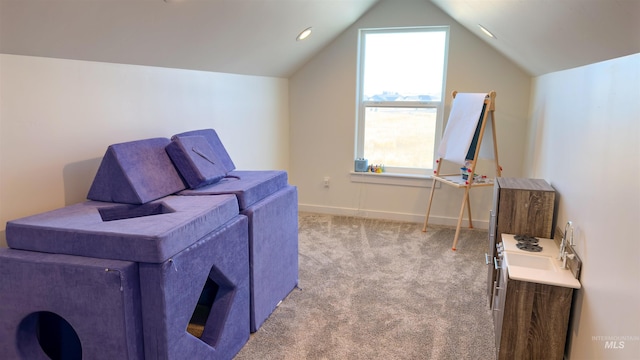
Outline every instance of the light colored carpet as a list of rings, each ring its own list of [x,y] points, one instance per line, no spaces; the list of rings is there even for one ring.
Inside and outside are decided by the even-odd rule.
[[[491,312],[487,306],[486,287],[487,269],[483,259],[487,246],[487,231],[462,229],[456,252],[451,250],[455,229],[435,225],[423,234],[420,224],[315,214],[301,213],[299,217],[299,289],[294,289],[236,356],[236,360],[305,359],[494,359],[494,339]]]

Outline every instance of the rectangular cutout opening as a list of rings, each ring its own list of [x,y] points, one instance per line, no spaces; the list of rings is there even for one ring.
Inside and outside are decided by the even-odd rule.
[[[101,208],[98,210],[103,221],[112,221],[157,215],[172,213],[176,211],[160,201],[159,203],[151,203],[140,205],[119,205],[105,208]]]

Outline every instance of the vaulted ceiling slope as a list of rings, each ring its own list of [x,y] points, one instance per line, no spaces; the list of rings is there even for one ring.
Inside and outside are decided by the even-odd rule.
[[[0,0],[0,53],[167,67],[264,76],[288,77],[377,3],[381,1],[393,1],[400,6],[403,0]],[[640,52],[640,0],[422,0],[432,2],[460,23],[534,76]],[[310,26],[315,30],[307,41],[295,41],[296,34]],[[481,33],[478,24],[482,24],[496,35],[497,39],[491,39]]]
[[[476,34],[506,56],[535,76],[633,54],[640,52],[640,0],[430,0],[436,5],[461,24]],[[479,28],[479,23],[496,36],[496,40],[485,36]]]
[[[287,77],[366,12],[377,0],[0,0],[0,53],[167,67],[262,76]],[[307,41],[296,41],[296,36],[307,27],[313,27],[313,33]]]

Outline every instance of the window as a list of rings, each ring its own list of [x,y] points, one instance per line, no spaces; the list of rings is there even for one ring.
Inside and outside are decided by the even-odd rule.
[[[442,131],[443,96],[448,34],[448,27],[419,27],[415,28],[383,29],[360,29],[359,70],[356,157],[368,159],[369,164],[384,165],[385,172],[404,174],[430,174],[434,164],[435,149],[439,142]]]

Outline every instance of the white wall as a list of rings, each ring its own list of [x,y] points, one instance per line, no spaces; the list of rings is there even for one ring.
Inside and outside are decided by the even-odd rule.
[[[521,176],[524,156],[530,85],[531,78],[522,70],[458,24],[431,3],[423,0],[403,1],[383,0],[291,77],[290,83],[291,149],[291,180],[298,186],[300,206],[302,210],[414,221],[423,221],[430,188],[354,183],[350,181],[349,172],[353,170],[356,104],[357,32],[358,28],[404,26],[438,26],[447,25],[451,26],[447,80],[446,120],[453,90],[464,92],[497,92],[496,109],[499,155],[505,176]],[[457,219],[463,194],[462,190],[443,187],[437,191],[430,222],[454,224]],[[471,195],[474,220],[486,220],[490,206],[491,188],[474,189]],[[325,175],[331,178],[329,189],[322,186]],[[487,226],[476,221],[476,226]]]
[[[558,207],[558,223],[562,228],[567,220],[571,220],[575,228],[576,251],[583,261],[581,280],[583,288],[576,292],[572,317],[572,330],[569,334],[571,359],[640,359],[640,236],[638,232],[640,215],[640,54],[630,56],[537,77],[532,89],[530,139],[528,159],[529,176],[543,178],[550,182],[560,196]],[[606,342],[597,336],[610,337],[624,342],[623,348],[606,348]]]
[[[1,226],[0,246],[5,246],[4,229],[6,221],[83,201],[106,149],[111,144],[153,137],[168,137],[178,132],[203,128],[216,128],[238,169],[288,169],[289,153],[288,81],[283,79],[128,65],[9,55],[0,56],[0,219]]]

